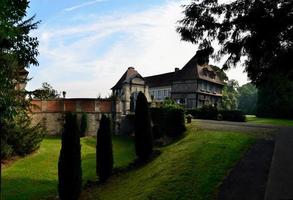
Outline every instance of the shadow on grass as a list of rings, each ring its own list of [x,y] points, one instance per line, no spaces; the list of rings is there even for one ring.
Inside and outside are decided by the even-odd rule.
[[[56,199],[57,193],[57,182],[55,181],[40,180],[25,178],[13,178],[1,177],[1,199],[6,200],[35,200]]]

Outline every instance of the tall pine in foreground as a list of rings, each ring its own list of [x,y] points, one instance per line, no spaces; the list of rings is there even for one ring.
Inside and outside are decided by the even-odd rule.
[[[145,96],[142,92],[139,92],[136,103],[135,114],[135,144],[136,154],[140,160],[146,160],[152,153],[153,149],[153,145],[151,127],[151,122],[149,109],[147,100]]]
[[[111,122],[109,118],[104,115],[103,114],[100,122],[100,126],[97,133],[96,157],[96,172],[98,177],[99,175],[99,181],[104,182],[111,176],[113,167],[113,154],[112,147],[111,126]]]
[[[81,192],[82,180],[81,156],[81,149],[80,140],[77,122],[77,117],[71,113],[66,113],[65,119],[64,130],[62,134],[62,145],[59,158],[58,167],[58,190],[59,196],[61,200],[77,200],[79,197]]]

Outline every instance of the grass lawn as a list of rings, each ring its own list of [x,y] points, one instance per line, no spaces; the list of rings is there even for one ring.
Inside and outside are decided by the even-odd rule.
[[[161,149],[162,154],[153,161],[144,166],[126,173],[119,174],[114,176],[105,184],[89,188],[83,191],[82,199],[85,200],[111,200],[115,199],[124,200],[137,200],[154,199],[158,200],[187,199],[201,199],[205,200],[213,198],[217,192],[217,188],[229,170],[241,157],[248,148],[255,140],[253,136],[246,134],[233,132],[215,131],[197,131],[195,127],[195,123],[188,126],[188,130],[185,138],[175,143]]]
[[[60,138],[54,137],[46,137],[43,141],[39,150],[35,153],[24,158],[17,160],[13,164],[2,169],[1,180],[1,199],[6,200],[25,200],[44,199],[48,197],[55,197],[57,194],[57,170],[58,160],[61,143]],[[113,137],[113,146],[115,167],[123,167],[128,165],[135,157],[133,141],[128,138],[115,136],[117,137]],[[82,152],[82,158],[83,178],[84,182],[95,179],[95,138],[91,137],[81,138]]]
[[[278,125],[281,126],[293,126],[293,120],[285,119],[266,118],[259,118],[254,115],[246,115],[247,122],[255,123],[260,124]]]

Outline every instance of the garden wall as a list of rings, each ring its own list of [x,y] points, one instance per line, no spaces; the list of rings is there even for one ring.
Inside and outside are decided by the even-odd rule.
[[[45,100],[32,100],[31,102],[30,113],[35,124],[40,122],[47,131],[48,134],[52,135],[61,134],[63,126],[64,120],[64,114],[69,111],[77,114],[78,122],[80,124],[80,119],[83,113],[87,113],[88,127],[86,135],[92,135],[96,134],[102,114],[105,114],[115,120],[116,115],[112,111],[112,101],[107,99],[101,99],[77,98],[75,99],[67,99]]]

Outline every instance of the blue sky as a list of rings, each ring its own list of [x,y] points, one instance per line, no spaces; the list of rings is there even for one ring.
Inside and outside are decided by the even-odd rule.
[[[190,2],[186,0],[145,0],[141,1],[133,0],[31,0],[28,16],[36,15],[36,20],[41,20],[40,27],[31,34],[38,37],[40,42],[38,59],[40,65],[29,69],[32,80],[28,83],[27,90],[33,90],[40,87],[42,82],[48,82],[59,91],[67,90],[67,97],[96,97],[100,95],[105,96],[110,94],[110,89],[118,80],[129,66],[135,67],[142,76],[146,76],[173,71],[175,67],[182,68],[195,53],[197,49],[193,44],[181,41],[175,30],[177,21],[182,18],[182,9],[181,5]],[[248,81],[241,67],[228,71],[229,79],[237,79],[242,85]],[[212,63],[220,66],[222,63]]]

